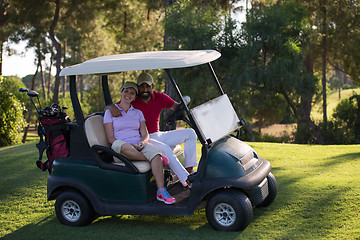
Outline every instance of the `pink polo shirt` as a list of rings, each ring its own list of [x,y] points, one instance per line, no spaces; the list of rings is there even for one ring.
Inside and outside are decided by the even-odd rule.
[[[112,117],[109,109],[105,111],[103,123],[112,123],[114,131],[114,138],[130,143],[138,144],[141,140],[140,130],[140,122],[145,121],[144,115],[140,110],[136,109],[132,106],[127,112],[118,107],[122,114],[122,116],[116,117]]]

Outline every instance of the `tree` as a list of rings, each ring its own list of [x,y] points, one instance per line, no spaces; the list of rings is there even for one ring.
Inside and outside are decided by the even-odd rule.
[[[247,22],[243,24],[242,39],[243,43],[240,50],[238,66],[240,71],[239,77],[235,83],[245,83],[252,89],[256,89],[281,94],[291,110],[297,122],[298,126],[304,126],[307,130],[312,129],[315,133],[318,142],[322,143],[322,140],[319,128],[311,121],[310,116],[312,98],[316,91],[317,80],[306,67],[304,63],[307,58],[303,56],[302,47],[306,48],[307,36],[307,31],[305,17],[305,10],[297,4],[290,2],[280,2],[269,7],[253,8],[249,11],[247,18]],[[303,143],[306,139],[297,139]]]
[[[314,53],[310,62],[313,66],[315,72],[321,72],[322,78],[323,110],[323,119],[325,126],[327,121],[326,104],[326,88],[327,80],[326,75],[329,70],[328,65],[346,74],[352,78],[356,84],[360,84],[360,74],[358,66],[360,62],[360,53],[356,50],[358,47],[358,40],[360,36],[360,32],[358,26],[360,22],[360,13],[359,9],[360,5],[358,1],[339,0],[339,1],[318,0],[314,1],[304,0],[306,1],[298,0],[299,3],[306,7],[307,11],[307,18],[309,23],[312,28],[311,48]]]

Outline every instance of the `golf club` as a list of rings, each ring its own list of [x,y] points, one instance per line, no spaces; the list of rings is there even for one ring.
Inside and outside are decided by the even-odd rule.
[[[27,91],[29,90],[25,88],[20,88],[19,91],[22,92],[27,92],[27,94],[30,98],[30,99],[36,110],[39,115],[40,113],[37,107],[36,106],[34,100],[33,102],[33,97],[38,97],[38,93],[37,92],[32,90],[31,91]],[[38,100],[39,102],[39,99]]]
[[[40,103],[38,95],[39,95],[38,92],[37,92],[33,90],[30,91],[26,94],[31,97],[36,97],[38,101],[40,109],[42,108],[41,103]]]

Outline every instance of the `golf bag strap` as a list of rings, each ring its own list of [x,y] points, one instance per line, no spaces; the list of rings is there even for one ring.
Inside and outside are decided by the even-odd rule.
[[[37,149],[38,147],[39,153],[39,161],[43,160],[42,159],[43,153],[47,148],[48,150],[48,144],[44,141],[43,137],[44,137],[43,129],[41,125],[39,123],[38,128],[38,134],[40,138],[39,143],[36,144]]]

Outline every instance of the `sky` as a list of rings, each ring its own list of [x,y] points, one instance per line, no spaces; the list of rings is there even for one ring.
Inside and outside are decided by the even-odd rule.
[[[36,65],[34,62],[35,58],[35,54],[34,49],[25,50],[26,42],[21,42],[18,44],[10,44],[10,47],[15,49],[20,54],[9,56],[7,54],[3,54],[3,58],[2,69],[4,76],[16,75],[22,78],[30,74],[34,74],[36,70]],[[245,20],[245,17],[243,13],[239,13],[234,16],[241,22]],[[56,69],[53,67],[53,72]],[[55,75],[55,71],[53,74]],[[243,5],[244,3],[240,4]]]
[[[3,54],[3,62],[2,67],[3,75],[6,76],[12,75],[16,75],[22,78],[23,77],[29,74],[34,74],[36,70],[36,66],[34,62],[35,58],[35,53],[33,49],[25,50],[26,42],[22,42],[18,44],[10,44],[10,48],[14,48],[21,54],[17,55],[7,56],[7,54]]]

